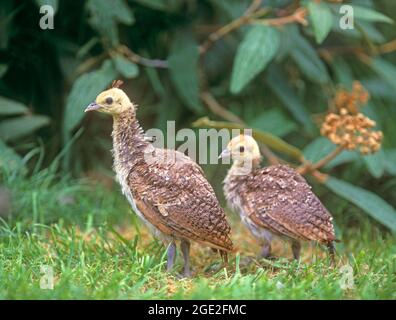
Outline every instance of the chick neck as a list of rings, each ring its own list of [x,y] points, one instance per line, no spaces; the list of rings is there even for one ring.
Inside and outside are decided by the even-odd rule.
[[[260,166],[261,158],[262,157],[253,158],[248,157],[240,159],[235,159],[233,162],[231,167],[232,171],[238,174],[239,173],[245,172],[249,173]]]
[[[119,166],[131,168],[142,160],[144,160],[144,153],[151,144],[144,139],[144,132],[139,123],[136,117],[135,109],[131,108],[121,113],[113,116],[113,130],[112,134],[113,142],[113,149],[114,163],[116,168]]]

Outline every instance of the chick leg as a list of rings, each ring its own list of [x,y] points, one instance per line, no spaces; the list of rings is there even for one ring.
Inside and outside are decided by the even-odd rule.
[[[261,253],[261,257],[267,259],[271,257],[271,242],[273,237],[272,233],[267,230],[263,229],[261,233],[262,237],[263,244]]]
[[[181,245],[180,245],[183,256],[184,262],[184,271],[183,276],[186,277],[191,277],[190,264],[189,251],[190,253],[190,242],[186,240],[181,240]]]
[[[300,259],[301,243],[299,241],[293,240],[291,245],[294,258],[294,259],[298,260]]]
[[[333,266],[335,266],[335,249],[334,242],[329,242],[328,244],[327,242],[328,252],[329,250],[329,255],[332,267]]]
[[[262,247],[261,256],[262,258],[266,258],[267,259],[271,257],[271,242],[265,242]]]
[[[168,248],[167,253],[167,272],[170,272],[172,269],[174,265],[176,256],[176,246],[175,242],[171,242],[171,243]]]

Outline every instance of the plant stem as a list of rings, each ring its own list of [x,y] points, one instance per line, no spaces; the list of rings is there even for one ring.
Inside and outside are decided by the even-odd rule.
[[[262,0],[253,0],[248,8],[243,15],[217,30],[209,35],[208,37],[199,48],[199,51],[201,55],[205,54],[210,47],[217,41],[229,33],[233,31],[250,22],[251,19],[255,17],[261,16],[267,13],[269,11],[266,9],[262,10],[258,10],[261,4]]]
[[[130,49],[126,46],[125,45],[121,45],[115,50],[119,53],[123,55],[134,63],[149,67],[160,68],[169,68],[168,62],[166,60],[154,59],[148,59],[141,56],[137,54]]]
[[[327,164],[336,157],[344,150],[344,145],[340,145],[330,153],[320,160],[314,164],[312,164],[308,163],[298,168],[297,167],[297,171],[302,174],[309,173],[313,173]]]

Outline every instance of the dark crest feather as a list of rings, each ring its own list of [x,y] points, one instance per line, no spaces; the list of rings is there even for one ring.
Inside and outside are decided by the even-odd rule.
[[[112,83],[111,88],[120,88],[123,84],[124,82],[121,80],[114,80]]]

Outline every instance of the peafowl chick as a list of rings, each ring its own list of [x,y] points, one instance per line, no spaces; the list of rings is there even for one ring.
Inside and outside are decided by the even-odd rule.
[[[154,235],[168,245],[167,256],[167,270],[171,271],[174,265],[176,254],[176,242],[179,241],[184,260],[184,276],[191,277],[189,254],[191,240],[210,247],[220,252],[223,259],[227,261],[227,252],[233,251],[233,245],[230,237],[230,228],[224,212],[217,199],[213,189],[206,179],[202,170],[192,159],[178,151],[155,148],[148,137],[144,133],[136,117],[136,107],[130,100],[123,90],[114,87],[99,94],[94,102],[89,105],[85,111],[97,111],[111,115],[113,119],[113,130],[112,134],[113,144],[114,169],[123,193],[130,203],[134,211],[145,223]]]
[[[225,150],[221,153],[220,157],[232,157],[233,163],[224,181],[224,193],[229,206],[238,212],[243,222],[262,245],[262,256],[268,258],[271,254],[271,241],[274,235],[283,237],[291,241],[292,252],[295,259],[300,259],[301,241],[316,241],[328,247],[332,263],[334,263],[334,248],[335,234],[331,215],[312,191],[311,187],[301,175],[287,165],[274,165],[263,168],[259,167],[261,159],[260,151],[256,142],[251,136],[241,135],[232,139]]]

